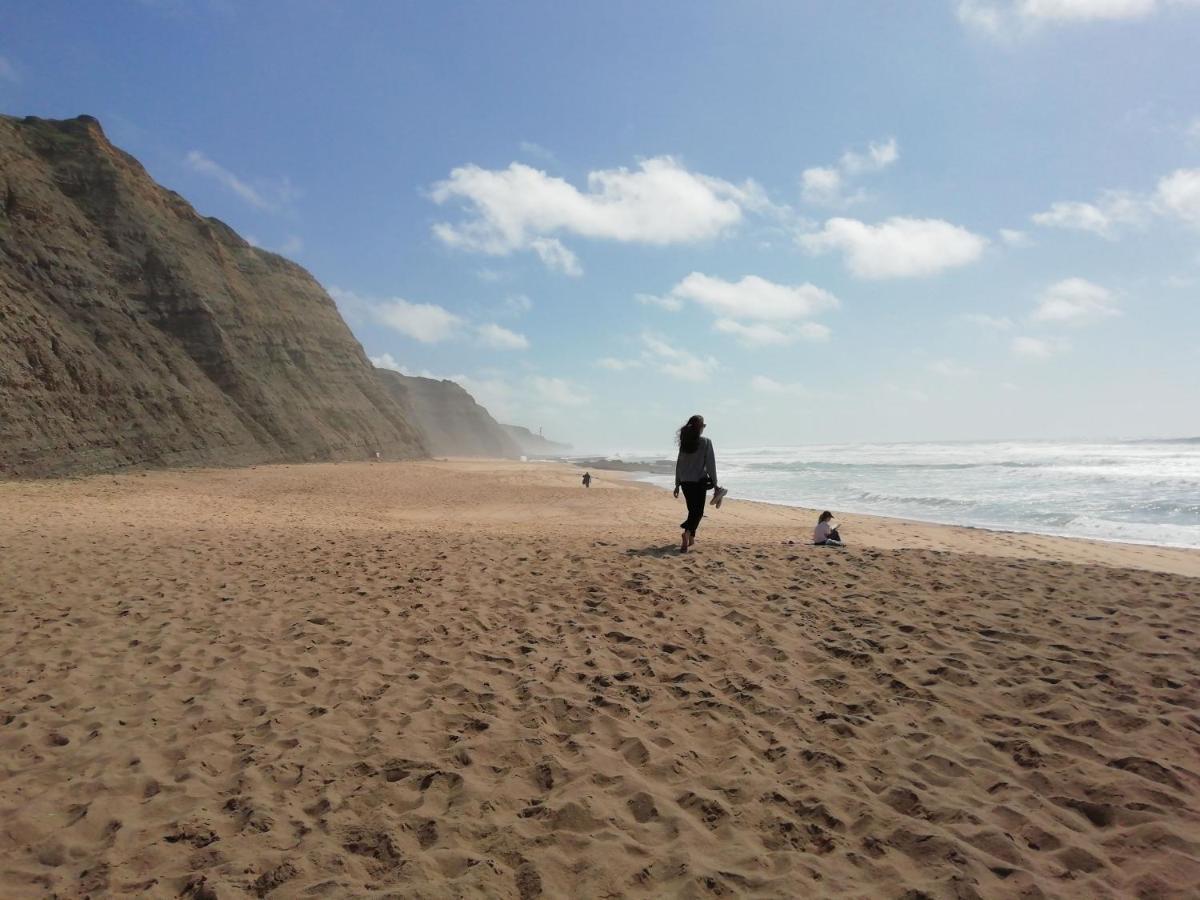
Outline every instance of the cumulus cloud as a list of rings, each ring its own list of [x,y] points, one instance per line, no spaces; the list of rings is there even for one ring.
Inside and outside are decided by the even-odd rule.
[[[379,356],[372,356],[368,358],[374,367],[392,370],[404,374],[410,374],[407,368],[401,364],[389,353],[385,353]]]
[[[527,249],[535,250],[547,265],[573,275],[579,268],[577,259],[554,235],[561,234],[619,242],[664,245],[696,242],[716,237],[742,220],[745,211],[767,206],[765,195],[751,180],[740,185],[688,170],[676,159],[666,156],[643,160],[636,169],[619,168],[589,172],[585,191],[533,167],[515,162],[504,170],[488,170],[472,164],[454,169],[448,178],[433,185],[430,195],[436,204],[461,203],[466,217],[457,223],[435,223],[434,234],[450,247],[500,256]]]
[[[257,182],[253,184],[231,172],[198,150],[192,150],[185,156],[184,164],[193,171],[207,176],[215,180],[248,204],[262,211],[276,212],[298,197],[298,193],[289,180],[285,177],[269,182]]]
[[[467,320],[435,304],[412,303],[400,297],[381,299],[368,298],[337,287],[330,287],[329,292],[340,308],[352,314],[352,318],[359,319],[363,313],[370,319],[423,343],[437,343],[461,336]]]
[[[842,252],[846,266],[856,276],[869,279],[883,279],[926,276],[974,262],[980,257],[987,243],[985,238],[943,220],[894,217],[875,225],[848,218],[829,218],[821,230],[796,236],[798,244],[810,253],[819,254],[835,250]]]
[[[422,343],[438,343],[457,336],[466,320],[436,304],[412,303],[400,298],[393,298],[378,305],[374,311],[376,319],[383,324]]]
[[[696,382],[706,381],[719,366],[718,362],[711,356],[701,357],[673,346],[664,340],[650,334],[642,334],[642,341],[645,348],[647,362],[663,373],[680,380]]]
[[[1096,203],[1078,202],[1055,202],[1047,211],[1035,214],[1032,219],[1037,225],[1086,231],[1113,240],[1123,227],[1145,227],[1153,217],[1176,218],[1192,225],[1200,225],[1200,168],[1177,170],[1160,178],[1153,192],[1143,193],[1126,190],[1105,190]]]
[[[476,332],[479,341],[483,345],[494,349],[507,350],[523,350],[528,349],[530,345],[528,339],[523,335],[512,331],[494,323],[487,323],[477,327]]]
[[[1025,232],[1018,230],[1001,228],[999,234],[1002,242],[1008,246],[1018,248],[1030,246],[1033,243]]]
[[[742,344],[748,346],[775,346],[788,345],[800,340],[819,342],[828,340],[830,335],[829,328],[818,323],[808,322],[792,325],[779,326],[761,322],[746,324],[729,319],[718,319],[713,326],[716,331],[734,336]]]
[[[781,395],[802,396],[811,394],[811,390],[801,383],[783,383],[765,376],[757,375],[752,378],[750,383],[753,390],[757,392],[773,395]]]
[[[1116,307],[1116,299],[1108,289],[1078,277],[1063,280],[1051,285],[1042,292],[1038,305],[1031,317],[1034,321],[1079,324],[1098,319],[1119,315],[1120,311]]]
[[[1193,225],[1200,225],[1200,168],[1195,169],[1180,169],[1161,179],[1158,183],[1155,197],[1159,209],[1177,217]]]
[[[839,305],[836,296],[810,283],[795,285],[778,284],[754,275],[746,276],[734,283],[698,272],[692,272],[672,288],[670,296],[682,300],[690,300],[724,317],[779,321],[802,319]]]
[[[1018,336],[1013,339],[1012,350],[1018,356],[1028,359],[1041,360],[1048,359],[1066,350],[1069,346],[1065,342],[1028,336]]]
[[[1078,202],[1054,202],[1048,211],[1034,214],[1031,218],[1034,223],[1046,227],[1087,231],[1112,240],[1122,226],[1139,226],[1145,223],[1149,209],[1144,199],[1129,191],[1105,191],[1096,203]]]
[[[803,171],[801,177],[801,192],[804,200],[810,203],[825,205],[846,205],[863,199],[866,195],[860,190],[848,195],[844,191],[849,180],[856,176],[880,171],[894,163],[899,157],[899,148],[894,138],[889,138],[885,141],[873,142],[863,152],[846,150],[835,165],[810,167]]]

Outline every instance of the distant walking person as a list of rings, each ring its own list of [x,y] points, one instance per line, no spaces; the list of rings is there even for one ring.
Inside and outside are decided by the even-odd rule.
[[[833,520],[833,514],[829,511],[824,511],[820,515],[814,531],[813,543],[817,545],[844,546],[839,532]]]
[[[696,531],[703,516],[707,489],[714,488],[714,501],[726,493],[725,489],[718,487],[714,450],[710,440],[701,435],[706,426],[702,415],[693,415],[678,431],[679,450],[676,467],[674,497],[678,497],[683,490],[688,512],[687,519],[680,525],[682,532],[680,551],[684,554],[695,542]]]
[[[585,488],[589,488],[592,481],[592,477],[589,472],[585,472],[582,478],[582,483]]]

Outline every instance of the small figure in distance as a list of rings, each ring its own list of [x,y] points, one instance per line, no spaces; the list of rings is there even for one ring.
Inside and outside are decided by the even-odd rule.
[[[679,452],[676,465],[674,497],[678,498],[681,488],[685,497],[688,513],[686,520],[680,526],[682,530],[680,553],[686,553],[695,542],[695,534],[703,516],[707,490],[714,489],[714,499],[722,498],[727,491],[718,486],[714,450],[710,440],[701,436],[706,424],[702,416],[693,414],[677,433]]]
[[[821,513],[814,531],[813,544],[820,545],[843,547],[843,543],[836,525],[833,521],[833,514],[828,510]]]
[[[381,462],[381,454],[379,451],[375,451],[373,457],[373,462]]]
[[[589,488],[592,481],[592,477],[589,472],[585,471],[584,475],[583,475],[581,480],[582,484],[585,488]]]

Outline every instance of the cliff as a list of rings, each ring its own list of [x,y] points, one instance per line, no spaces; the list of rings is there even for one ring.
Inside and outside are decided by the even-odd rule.
[[[329,296],[303,268],[275,254],[251,246],[221,221],[199,216],[185,200],[155,183],[137,161],[112,145],[91,117],[57,121],[0,116],[0,476],[39,476],[104,470],[133,465],[219,465],[369,457],[377,451],[390,458],[424,456],[428,450],[401,408],[387,392]]]
[[[572,449],[572,445],[553,441],[533,433],[525,427],[512,425],[503,425],[504,428],[521,449],[521,454],[528,455],[557,456],[564,454]]]
[[[409,376],[385,369],[376,369],[377,376],[408,418],[416,427],[429,451],[435,455],[452,456],[475,456],[513,458],[520,456],[522,451],[505,429],[461,386],[451,381]]]

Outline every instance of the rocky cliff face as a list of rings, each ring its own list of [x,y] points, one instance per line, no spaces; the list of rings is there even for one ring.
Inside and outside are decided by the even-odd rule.
[[[377,369],[377,375],[410,421],[416,425],[426,446],[434,455],[514,458],[521,455],[522,450],[501,425],[459,385],[451,381],[408,376],[386,369]]]
[[[36,476],[105,470],[130,465],[215,465],[368,457],[377,451],[390,458],[424,456],[428,450],[401,408],[386,391],[328,295],[305,270],[280,256],[252,247],[221,222],[199,216],[183,198],[157,185],[136,160],[111,145],[94,118],[54,121],[0,117],[0,475]]]

